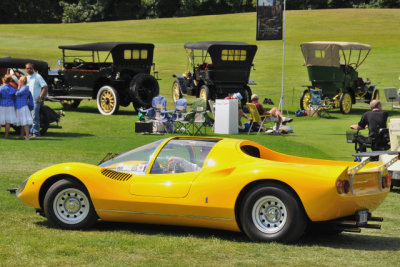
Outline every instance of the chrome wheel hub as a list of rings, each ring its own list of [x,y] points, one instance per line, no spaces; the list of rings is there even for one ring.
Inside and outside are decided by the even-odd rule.
[[[256,201],[253,207],[252,214],[252,219],[255,226],[262,232],[266,233],[271,234],[275,233],[279,231],[285,226],[287,219],[287,211],[285,206],[283,202],[279,199],[274,196],[264,196]]]
[[[53,205],[53,209],[55,214],[58,219],[67,224],[75,224],[80,222],[84,220],[87,216],[89,212],[90,206],[89,200],[86,195],[78,189],[71,188],[63,190],[57,194],[54,200]]]

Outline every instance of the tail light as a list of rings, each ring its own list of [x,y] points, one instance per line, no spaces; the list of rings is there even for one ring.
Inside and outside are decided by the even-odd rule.
[[[337,188],[337,192],[340,194],[346,193],[345,194],[349,193],[350,189],[350,184],[348,180],[337,180],[337,185],[336,183]]]
[[[391,177],[390,175],[386,175],[382,177],[381,181],[382,189],[386,188],[391,186]]]

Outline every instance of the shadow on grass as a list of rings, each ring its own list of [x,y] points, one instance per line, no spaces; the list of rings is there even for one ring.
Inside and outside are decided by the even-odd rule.
[[[109,231],[113,232],[118,231],[128,231],[133,234],[148,235],[152,236],[157,235],[177,237],[192,237],[206,239],[215,238],[231,242],[237,242],[252,243],[244,233],[227,231],[214,229],[179,226],[161,225],[145,224],[108,222],[100,221],[92,227],[86,230],[90,232],[96,231],[105,232]],[[373,236],[358,234],[349,234],[346,233],[337,235],[307,235],[302,237],[299,242],[291,245],[292,246],[312,247],[317,246],[342,249],[362,250],[371,251],[398,251],[400,248],[400,237],[395,237]],[[40,221],[35,224],[51,228],[55,228],[47,222],[49,221]]]
[[[376,251],[398,251],[400,248],[400,237],[391,237],[377,236],[358,234],[349,234],[345,233],[343,234],[335,235],[317,236],[309,235],[311,236],[306,236],[300,241],[299,245],[304,246],[318,246],[334,248],[347,249],[357,250]]]
[[[86,113],[99,114],[97,115],[102,116],[96,107],[79,107],[75,109],[64,109],[64,110],[66,114],[71,113],[80,113],[82,112]],[[138,114],[137,111],[133,110],[133,107],[132,110],[120,110],[115,114],[120,115],[136,115]]]

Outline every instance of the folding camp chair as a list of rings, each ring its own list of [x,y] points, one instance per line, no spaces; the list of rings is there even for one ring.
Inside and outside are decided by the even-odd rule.
[[[211,123],[212,119],[207,115],[206,107],[207,105],[205,100],[201,98],[196,98],[198,99],[195,99],[192,105],[192,111],[187,113],[184,119],[190,123],[189,130],[189,134],[192,135],[202,135],[204,129],[204,136],[206,133],[206,127],[207,123]]]
[[[264,115],[260,115],[256,106],[252,103],[248,103],[246,104],[249,110],[250,114],[252,118],[251,124],[249,129],[248,134],[249,134],[253,127],[253,125],[258,125],[258,130],[257,135],[258,135],[262,128],[264,124],[272,122],[276,120],[275,116],[269,115],[271,114]]]
[[[172,110],[166,110],[167,102],[164,96],[159,95],[159,96],[154,97],[152,100],[152,107],[148,109],[142,110],[144,109],[139,109],[138,111],[143,114],[145,115],[147,120],[152,120],[154,124],[155,123],[158,124],[163,124],[159,126],[165,130],[159,130],[161,131],[172,132],[172,128],[173,128],[171,124],[172,117],[170,113],[174,111]]]
[[[189,134],[188,126],[189,128],[189,122],[185,120],[185,115],[187,111],[187,100],[183,98],[180,99],[178,99],[175,103],[175,110],[173,114],[172,115],[172,119],[175,123],[176,128],[176,132],[182,134]]]
[[[317,112],[315,113],[319,116],[323,116],[321,115],[326,114],[327,116],[331,116],[330,115],[328,111],[332,106],[330,105],[326,105],[322,99],[322,90],[318,89],[311,89],[310,87],[311,102],[310,106],[311,110],[311,112]]]

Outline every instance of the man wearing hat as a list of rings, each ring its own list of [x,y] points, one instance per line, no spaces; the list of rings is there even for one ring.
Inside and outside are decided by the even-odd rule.
[[[242,96],[239,92],[235,93],[231,96],[225,97],[224,100],[238,99],[238,119],[239,128],[242,130],[244,130],[244,127],[241,121],[241,118],[244,117],[248,120],[250,120],[250,119],[243,111],[241,105],[241,101],[243,97]]]

